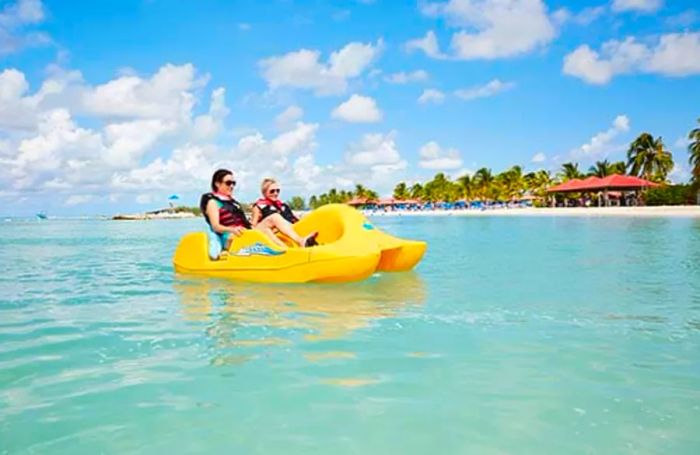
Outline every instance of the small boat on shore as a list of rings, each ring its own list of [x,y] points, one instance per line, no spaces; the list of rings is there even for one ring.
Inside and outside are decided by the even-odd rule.
[[[251,229],[235,239],[230,251],[217,260],[210,259],[207,250],[207,233],[199,232],[186,234],[180,241],[173,258],[175,270],[180,273],[204,275],[248,281],[296,283],[313,282],[342,282],[362,280],[377,272],[407,271],[413,268],[422,258],[427,246],[425,242],[401,239],[376,229],[360,211],[343,204],[330,204],[310,212],[293,226],[300,235],[305,236],[313,232],[318,232],[318,246],[303,248],[290,246],[286,250],[276,246],[263,233]]]

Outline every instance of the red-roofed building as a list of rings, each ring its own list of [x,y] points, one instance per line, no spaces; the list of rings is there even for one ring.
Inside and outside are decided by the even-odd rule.
[[[638,177],[616,174],[601,178],[593,176],[585,179],[573,179],[558,185],[553,186],[546,191],[551,194],[556,193],[579,193],[602,192],[602,197],[605,202],[605,205],[609,205],[609,199],[610,191],[628,192],[635,192],[647,188],[659,186],[658,184]]]

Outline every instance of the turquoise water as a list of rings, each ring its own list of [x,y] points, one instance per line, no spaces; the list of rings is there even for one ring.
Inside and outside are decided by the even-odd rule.
[[[374,277],[366,282],[346,285],[265,285],[176,277],[169,260],[180,234],[199,226],[199,221],[108,222],[104,221],[0,222],[0,453],[142,454],[159,453],[403,454],[602,453],[700,453],[700,220],[652,218],[381,218],[375,224],[395,234],[428,240],[430,249],[415,273]]]

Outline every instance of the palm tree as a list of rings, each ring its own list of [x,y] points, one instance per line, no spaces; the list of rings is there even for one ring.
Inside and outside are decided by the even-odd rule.
[[[435,175],[433,179],[425,183],[423,190],[424,196],[427,199],[434,202],[439,201],[449,201],[451,196],[450,188],[452,183],[445,175],[444,173],[440,172]]]
[[[340,202],[340,199],[336,188],[331,188],[329,191],[327,196],[328,198],[329,203],[336,203]]]
[[[361,184],[356,184],[354,192],[354,196],[358,198],[368,198],[367,194],[368,190]]]
[[[414,199],[422,199],[423,197],[423,186],[419,183],[415,183],[415,184],[411,186],[409,193],[411,198]]]
[[[379,194],[375,191],[371,190],[367,190],[366,197],[370,200],[375,200],[375,201],[379,199]]]
[[[457,184],[460,190],[461,197],[467,200],[471,200],[473,196],[474,182],[473,178],[470,175],[466,174],[457,179]]]
[[[631,143],[627,154],[628,158],[628,166],[630,170],[630,175],[638,176],[650,180],[658,182],[665,182],[673,167],[672,153],[666,150],[661,137],[655,139],[650,133],[643,133]]]
[[[526,180],[529,188],[533,195],[543,198],[547,196],[547,189],[552,185],[554,181],[552,177],[551,172],[547,170],[542,169],[535,172],[530,173],[526,176]]]
[[[521,196],[525,188],[526,184],[522,172],[522,168],[517,165],[498,175],[497,179],[501,186],[506,199],[510,199]]]
[[[700,127],[696,127],[689,133],[688,138],[691,142],[688,146],[689,155],[689,163],[691,167],[692,182],[698,186],[700,192]],[[700,117],[697,122],[700,123]]]
[[[400,182],[395,187],[393,192],[393,196],[395,199],[402,200],[408,199],[409,194],[407,186],[405,182]]]
[[[627,166],[625,162],[623,161],[618,161],[611,164],[611,169],[613,174],[625,175],[626,174]]]
[[[616,173],[615,170],[613,163],[612,165],[607,159],[602,161],[596,161],[595,165],[591,166],[589,169],[589,175],[598,177],[603,178]]]
[[[318,199],[316,195],[312,195],[309,200],[309,206],[313,209],[318,208],[320,205]]]
[[[486,198],[489,191],[490,186],[493,184],[494,178],[491,170],[487,168],[482,168],[477,170],[473,178],[475,185],[478,190],[478,195],[483,198]]]
[[[579,169],[578,163],[567,162],[563,164],[559,173],[559,177],[564,181],[566,181],[574,179],[578,179],[583,177],[583,173]]]

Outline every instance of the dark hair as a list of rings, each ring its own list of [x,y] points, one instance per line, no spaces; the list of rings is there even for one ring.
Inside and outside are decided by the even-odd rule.
[[[217,169],[219,170],[215,171],[212,177],[211,185],[212,191],[217,191],[216,184],[222,182],[224,178],[228,175],[233,175],[233,172],[227,169]]]

